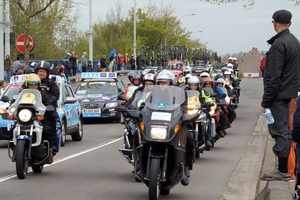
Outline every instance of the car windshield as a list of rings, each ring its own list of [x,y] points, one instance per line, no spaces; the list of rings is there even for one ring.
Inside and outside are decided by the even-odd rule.
[[[7,96],[10,102],[12,99],[16,99],[19,93],[19,91],[22,85],[20,84],[12,84],[14,85],[10,85],[8,89],[7,89],[3,95],[3,96]]]
[[[75,94],[79,95],[90,94],[115,94],[118,92],[116,83],[114,82],[83,82],[85,83],[80,83],[75,92]]]

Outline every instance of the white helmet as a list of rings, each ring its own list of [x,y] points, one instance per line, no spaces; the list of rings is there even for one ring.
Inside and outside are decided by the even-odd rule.
[[[228,69],[228,71],[225,71],[224,74],[226,75],[227,74],[231,75],[231,73]]]
[[[188,84],[199,84],[200,82],[199,78],[196,76],[191,76],[188,81]]]
[[[216,82],[217,83],[222,83],[224,86],[225,80],[222,78],[218,78]]]
[[[231,59],[236,61],[237,60],[236,57],[234,57]]]
[[[192,75],[190,74],[186,74],[185,77],[186,79],[192,77]]]
[[[210,77],[209,73],[205,72],[202,72],[200,75],[200,77],[204,77],[207,76],[205,77]]]
[[[143,82],[148,81],[153,81],[151,82],[155,83],[155,79],[154,74],[150,73],[149,73],[145,75],[143,81]]]
[[[156,78],[156,83],[163,82],[170,82],[170,85],[175,84],[175,76],[171,71],[167,70],[163,69],[165,70],[163,70],[160,72],[159,73]]]
[[[233,64],[229,63],[227,64],[227,68],[233,68]]]
[[[229,56],[228,60],[232,60],[234,58],[230,57]]]

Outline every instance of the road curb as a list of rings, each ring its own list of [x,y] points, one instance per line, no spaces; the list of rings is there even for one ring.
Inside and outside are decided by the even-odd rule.
[[[258,182],[261,172],[264,160],[266,150],[266,146],[268,139],[268,132],[266,123],[264,118],[261,114],[258,119],[257,123],[249,139],[246,147],[236,167],[230,177],[219,199],[220,200],[251,200],[255,199],[257,188]]]

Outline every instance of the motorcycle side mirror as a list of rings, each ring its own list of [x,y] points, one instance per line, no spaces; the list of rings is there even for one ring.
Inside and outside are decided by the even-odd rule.
[[[217,93],[212,93],[211,92],[210,97],[216,97],[217,95]]]
[[[2,96],[1,100],[6,103],[9,102],[9,98],[6,96]]]
[[[52,105],[46,105],[46,111],[50,112],[54,112],[55,110],[54,106]]]
[[[220,95],[221,98],[225,98],[227,95],[224,93]]]
[[[124,91],[120,88],[118,88],[118,92],[119,94],[123,94]]]
[[[121,94],[120,93],[117,97],[117,100],[122,100],[127,101],[127,98]]]

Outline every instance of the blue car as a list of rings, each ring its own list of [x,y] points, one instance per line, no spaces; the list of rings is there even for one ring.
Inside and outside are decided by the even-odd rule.
[[[124,83],[119,79],[117,77],[116,73],[112,72],[94,72],[90,73],[82,73],[82,82],[80,82],[75,90],[75,94],[81,105],[83,118],[107,118],[112,119],[119,122],[122,116],[119,112],[115,111],[115,107],[118,105],[117,96],[123,93],[125,89]]]
[[[58,106],[56,110],[60,120],[57,124],[57,129],[61,131],[60,145],[63,146],[65,145],[67,135],[71,135],[73,141],[81,141],[83,137],[83,128],[81,108],[79,102],[75,97],[72,88],[67,84],[66,84],[64,79],[60,76],[50,75],[50,77],[56,82],[58,86],[60,91],[60,95],[57,104]],[[10,102],[11,100],[16,98],[23,83],[27,76],[26,74],[22,75],[17,75],[12,77],[10,83],[5,90],[2,96],[7,96]],[[11,130],[10,129],[14,123],[12,120],[8,120],[6,113],[1,114],[0,110],[0,140],[10,140],[10,134]],[[5,106],[10,105],[6,103]],[[0,103],[0,109],[2,104]]]

